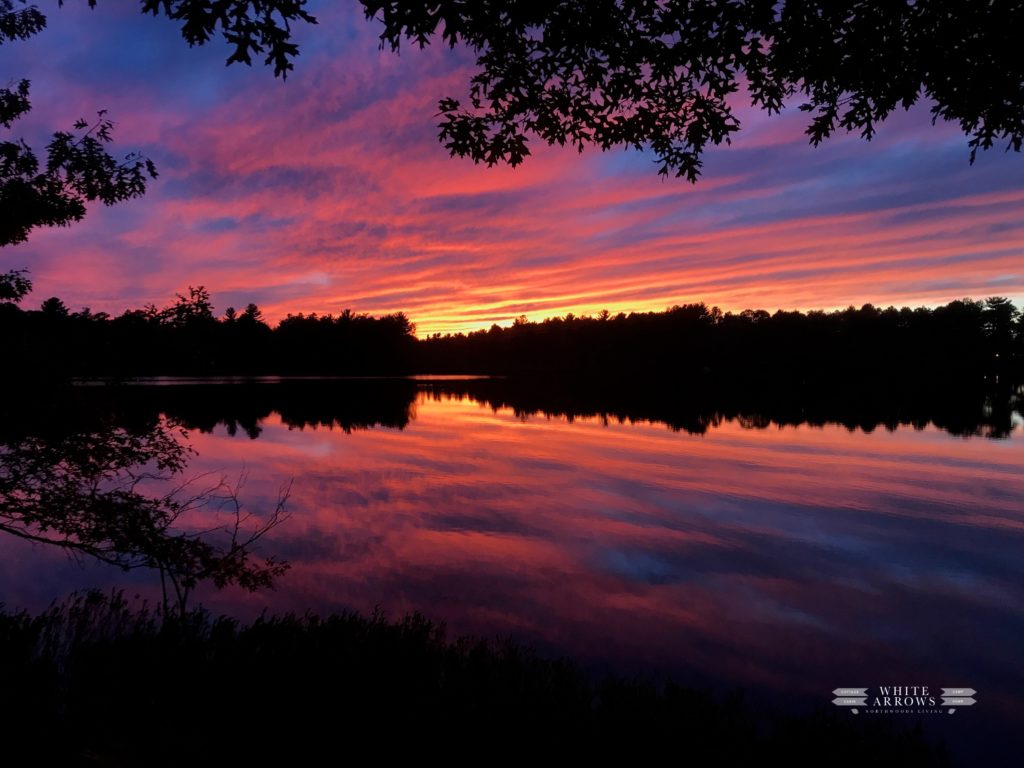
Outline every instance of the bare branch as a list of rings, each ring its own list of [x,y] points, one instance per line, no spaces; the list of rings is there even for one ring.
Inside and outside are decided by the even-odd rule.
[[[162,420],[148,430],[133,433],[117,426],[47,441],[30,437],[0,447],[0,530],[30,541],[57,546],[77,556],[89,556],[127,570],[145,567],[158,569],[166,595],[169,586],[175,597],[176,610],[183,611],[196,585],[208,581],[219,587],[236,584],[250,590],[269,587],[289,566],[271,557],[256,557],[250,548],[287,517],[286,505],[291,483],[281,487],[274,511],[262,523],[244,509],[239,492],[248,477],[243,470],[234,486],[221,476],[215,483],[196,489],[214,473],[205,473],[185,479],[161,495],[147,495],[140,486],[143,480],[169,481],[184,470],[189,447],[178,440],[181,433],[170,421]],[[201,513],[230,514],[230,522],[196,529],[185,519]]]

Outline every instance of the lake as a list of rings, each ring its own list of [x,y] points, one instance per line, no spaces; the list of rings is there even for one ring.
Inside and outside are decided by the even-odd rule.
[[[185,475],[245,477],[239,497],[256,514],[271,508],[281,485],[291,481],[287,520],[259,543],[263,550],[288,559],[292,567],[273,591],[203,590],[203,605],[246,618],[268,611],[384,610],[391,617],[415,610],[446,623],[452,635],[512,636],[549,655],[567,654],[591,668],[748,692],[756,701],[829,707],[835,687],[897,685],[975,688],[978,704],[951,717],[932,715],[946,737],[996,749],[1014,719],[1024,715],[1020,695],[1024,688],[1024,429],[1016,404],[886,404],[876,400],[722,406],[656,389],[579,396],[492,380],[215,383],[78,389],[70,402],[48,403],[47,418],[59,420],[112,416],[131,424],[163,413],[185,425],[195,454]],[[1,601],[35,610],[79,587],[118,587],[154,600],[159,581],[148,571],[124,573],[8,536],[0,538]]]

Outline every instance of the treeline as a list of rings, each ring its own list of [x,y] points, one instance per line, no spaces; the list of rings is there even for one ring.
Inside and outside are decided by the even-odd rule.
[[[936,308],[877,308],[871,305],[830,312],[747,311],[723,313],[702,303],[675,306],[667,311],[578,317],[571,315],[531,323],[520,317],[510,328],[497,327],[466,334],[429,336],[417,345],[417,367],[448,373],[535,374],[591,374],[606,377],[629,376],[637,372],[732,383],[791,382],[810,385],[853,380],[880,384],[923,379],[965,382],[1020,380],[1024,333],[1020,313],[1010,300],[997,296],[984,301],[958,300]]]
[[[309,375],[408,374],[415,342],[414,325],[401,313],[375,317],[346,310],[338,315],[290,315],[271,328],[255,303],[239,311],[229,307],[222,316],[215,315],[209,292],[202,285],[177,298],[176,302],[162,309],[151,305],[115,316],[86,309],[72,313],[58,297],[45,300],[38,310],[22,310],[14,301],[0,302],[0,337],[18,371],[38,378],[97,377],[131,378],[141,376],[176,375],[194,376],[279,374]]]
[[[810,388],[850,381],[880,387],[926,382],[933,387],[1019,383],[1024,379],[1024,325],[1020,312],[1008,298],[960,299],[936,308],[877,308],[871,305],[830,312],[724,312],[701,303],[675,306],[666,311],[556,317],[535,323],[520,317],[513,325],[463,334],[433,335],[417,341],[413,324],[403,312],[377,317],[345,311],[338,315],[290,315],[271,328],[256,305],[215,315],[208,290],[194,287],[162,310],[152,305],[115,316],[83,310],[72,313],[60,299],[50,297],[34,310],[17,306],[32,285],[19,272],[0,276],[0,337],[17,371],[42,378],[243,375],[399,375],[411,373],[626,378],[639,374],[713,386],[796,385]]]

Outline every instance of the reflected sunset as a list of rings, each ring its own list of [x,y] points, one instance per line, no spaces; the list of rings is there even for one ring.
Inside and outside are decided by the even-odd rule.
[[[250,597],[209,594],[210,605],[249,612],[308,604],[322,610],[381,607],[394,616],[413,610],[445,616],[451,632],[520,638],[552,653],[688,680],[811,697],[849,675],[908,674],[969,679],[991,691],[993,707],[1020,714],[1011,693],[1021,681],[1012,671],[1024,613],[1019,591],[1022,514],[1024,447],[1019,426],[1008,441],[955,438],[935,428],[862,431],[831,425],[750,429],[728,420],[697,436],[656,424],[520,415],[475,401],[419,394],[408,426],[351,432],[326,429],[290,429],[271,415],[259,440],[227,439],[220,430],[196,438],[202,466],[223,469],[244,460],[269,499],[271,479],[302,474],[294,489],[294,516],[274,542],[295,564],[275,592]],[[975,654],[977,641],[987,648],[984,662]],[[922,645],[927,636],[950,641]]]
[[[703,434],[691,434],[656,421],[526,414],[430,382],[421,384],[398,423],[351,429],[329,419],[303,425],[272,411],[259,420],[255,438],[222,423],[190,432],[196,472],[247,476],[243,494],[253,509],[267,508],[282,481],[293,479],[289,520],[263,546],[293,564],[273,592],[207,591],[202,598],[211,608],[245,616],[303,606],[319,612],[383,609],[392,616],[416,610],[443,616],[452,633],[515,637],[550,652],[650,673],[810,697],[853,670],[908,669],[905,648],[923,637],[949,638],[933,646],[916,645],[912,673],[968,679],[985,688],[991,705],[1016,711],[1007,697],[1018,681],[1010,672],[1024,615],[1019,592],[1024,483],[1020,414],[1006,439],[960,438],[936,427],[851,429],[836,424],[784,426],[755,419],[715,419]],[[4,541],[6,560],[22,564],[6,578],[28,600],[40,591],[23,545]],[[48,559],[45,589],[73,585],[81,573]],[[985,638],[985,660],[957,637]]]

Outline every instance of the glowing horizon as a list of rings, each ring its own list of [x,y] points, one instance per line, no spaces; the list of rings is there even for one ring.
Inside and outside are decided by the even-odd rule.
[[[699,302],[727,311],[839,309],[850,305],[936,306],[957,298],[1001,295],[1024,303],[1024,157],[994,149],[969,166],[966,139],[954,126],[931,126],[926,106],[890,118],[872,143],[841,135],[812,150],[803,135],[805,115],[792,108],[776,118],[746,109],[734,146],[709,151],[699,183],[657,177],[652,158],[641,153],[583,153],[538,146],[521,168],[488,168],[449,158],[434,136],[437,98],[461,94],[468,73],[466,55],[437,47],[395,55],[377,50],[376,30],[357,9],[315,8],[322,24],[299,32],[303,52],[286,84],[262,68],[224,67],[224,45],[189,50],[172,23],[102,4],[96,11],[71,6],[50,12],[50,27],[35,39],[0,47],[0,62],[13,76],[32,78],[34,110],[12,132],[39,147],[45,134],[104,107],[117,121],[115,151],[143,150],[162,173],[143,200],[90,210],[86,220],[67,229],[34,231],[27,243],[0,251],[0,270],[28,267],[36,287],[25,307],[56,294],[70,305],[114,314],[149,303],[164,306],[191,284],[208,287],[218,312],[254,301],[272,323],[291,313],[406,312],[421,336],[506,325],[522,314],[534,321],[554,316],[663,310],[672,305]]]

